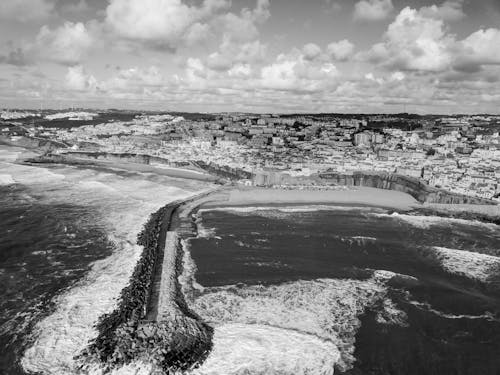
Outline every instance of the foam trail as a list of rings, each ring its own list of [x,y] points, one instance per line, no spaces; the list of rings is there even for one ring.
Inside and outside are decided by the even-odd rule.
[[[456,218],[443,217],[439,216],[413,215],[394,213],[390,214],[382,213],[374,213],[370,215],[380,217],[391,218],[399,220],[407,223],[418,228],[424,229],[428,229],[434,226],[444,226],[454,224],[479,226],[487,228],[491,230],[498,230],[498,225],[491,223],[486,223],[476,220],[468,220]]]
[[[422,310],[428,311],[434,314],[447,319],[468,319],[470,320],[483,319],[491,321],[500,321],[499,319],[495,318],[493,314],[488,312],[484,314],[480,315],[456,314],[452,314],[443,312],[435,309],[428,303],[424,303],[412,300],[407,297],[406,299],[408,303]]]

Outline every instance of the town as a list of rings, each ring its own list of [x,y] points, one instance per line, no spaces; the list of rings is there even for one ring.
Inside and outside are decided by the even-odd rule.
[[[176,165],[202,161],[209,165],[239,170],[258,177],[249,182],[257,185],[280,186],[300,183],[301,179],[315,174],[328,172],[350,174],[359,171],[392,173],[416,178],[431,186],[458,194],[500,201],[500,116],[479,115],[435,116],[424,116],[404,114],[390,115],[350,115],[330,114],[260,115],[241,113],[195,114],[171,113],[131,113],[120,111],[80,111],[43,112],[37,111],[1,111],[0,136],[13,142],[24,137],[58,142],[59,152],[98,152],[139,154],[155,156]]]

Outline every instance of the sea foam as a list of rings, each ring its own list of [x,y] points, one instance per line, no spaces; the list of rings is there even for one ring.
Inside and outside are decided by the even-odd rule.
[[[329,375],[334,373],[334,366],[340,359],[340,353],[336,345],[332,342],[310,334],[267,325],[230,323],[216,327],[214,337],[214,348],[207,359],[200,368],[192,372],[193,375],[241,375],[248,374],[257,375],[278,374],[282,375],[311,374],[320,374]]]
[[[12,176],[13,175],[7,174],[0,174],[0,186],[4,185],[10,185],[15,183],[15,181]]]
[[[215,326],[216,337],[213,350],[208,359],[199,370],[200,374],[214,374],[218,372],[226,374],[265,373],[263,369],[267,369],[268,373],[287,374],[301,373],[296,371],[295,365],[300,362],[300,352],[308,353],[307,346],[317,347],[316,356],[307,354],[302,361],[303,366],[312,369],[304,373],[319,374],[329,374],[333,370],[332,365],[341,370],[350,369],[355,360],[354,355],[355,335],[361,324],[359,318],[367,308],[373,307],[385,299],[387,290],[386,283],[395,274],[388,272],[381,272],[371,279],[363,281],[346,279],[323,279],[285,283],[281,285],[207,288],[204,294],[194,300],[191,307],[205,320]],[[239,358],[245,354],[240,353],[250,343],[256,353],[273,352],[273,360],[260,357],[254,362],[250,356],[241,359],[240,366],[230,363],[226,358]],[[293,340],[292,346],[296,345],[301,349],[297,351],[288,348],[288,337],[300,333],[297,343]],[[396,309],[393,304],[387,303],[391,308]],[[268,367],[262,361],[269,360]],[[321,348],[331,348],[324,352]],[[272,336],[268,340],[267,333]]]
[[[446,247],[433,247],[436,256],[442,267],[449,273],[460,275],[483,282],[487,282],[490,281],[491,277],[500,273],[500,257],[462,250],[445,248]]]

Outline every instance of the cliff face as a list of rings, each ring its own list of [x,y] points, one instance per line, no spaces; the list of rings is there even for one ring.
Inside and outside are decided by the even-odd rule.
[[[245,171],[241,169],[233,168],[226,166],[219,165],[211,162],[207,163],[203,161],[197,161],[193,164],[206,171],[210,174],[215,175],[219,177],[234,181],[242,179],[252,179],[252,173]]]
[[[52,151],[62,146],[66,147],[65,146],[57,142],[52,141],[43,139],[27,137],[22,136],[14,141],[10,138],[5,136],[0,136],[0,144],[6,144],[12,146],[16,146],[25,148],[30,149],[35,149],[40,150],[46,152]]]
[[[497,204],[493,201],[486,199],[457,194],[449,192],[429,186],[417,179],[401,175],[384,173],[376,174],[361,172],[356,172],[352,174],[322,173],[319,177],[340,185],[357,186],[361,186],[377,188],[400,191],[409,194],[418,201],[422,203],[459,204],[473,204],[492,205]]]
[[[68,152],[67,155],[78,158],[79,157],[88,159],[103,160],[119,161],[124,160],[141,164],[149,164],[151,158],[149,155],[126,153],[118,153],[96,152],[78,152]]]

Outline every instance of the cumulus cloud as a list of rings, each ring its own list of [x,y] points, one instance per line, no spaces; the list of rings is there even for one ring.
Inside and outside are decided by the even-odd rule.
[[[362,60],[381,65],[392,70],[430,72],[441,72],[448,71],[453,68],[458,71],[473,73],[481,70],[483,66],[500,64],[500,30],[495,28],[481,29],[473,33],[463,40],[457,40],[455,35],[450,33],[445,21],[459,19],[462,1],[447,1],[440,6],[423,7],[418,10],[407,7],[402,10],[388,27],[383,37],[383,41],[372,46],[369,51],[359,53],[357,57]]]
[[[68,67],[67,73],[65,77],[65,84],[68,89],[78,91],[82,91],[93,90],[96,88],[97,82],[95,78],[91,75],[87,73],[85,69],[80,65],[75,65],[77,66]]]
[[[313,92],[333,87],[337,84],[337,80],[339,73],[336,67],[332,64],[328,62],[313,61],[309,59],[302,53],[294,49],[290,54],[281,54],[277,57],[275,62],[265,66],[261,70],[261,74],[260,87],[262,88],[285,91],[306,92]]]
[[[354,18],[360,20],[377,21],[382,20],[388,18],[393,11],[394,7],[391,0],[361,0],[355,4],[354,11]]]
[[[240,14],[228,13],[222,16],[218,22],[221,23],[223,30],[223,36],[227,43],[238,43],[251,41],[256,39],[259,34],[258,26],[264,22],[270,17],[269,6],[269,0],[258,0],[255,9],[243,8]]]
[[[40,30],[36,38],[35,44],[35,48],[40,55],[50,60],[63,64],[69,65],[78,63],[94,43],[93,39],[86,26],[82,23],[65,22],[63,25],[55,29],[51,29],[47,26],[43,26]]]
[[[419,11],[422,16],[428,17],[435,18],[447,21],[455,21],[463,19],[465,16],[463,9],[463,0],[446,0],[443,4],[439,5],[434,5],[423,7]]]
[[[27,22],[45,19],[49,17],[54,8],[54,3],[47,0],[2,0],[0,3],[0,19],[7,20],[17,20],[23,22]]]
[[[218,50],[209,54],[205,60],[207,68],[218,71],[226,71],[232,68],[236,64],[259,63],[263,61],[266,55],[267,45],[260,42],[258,26],[264,22],[270,17],[268,0],[258,0],[254,9],[244,8],[239,14],[229,13],[223,15],[218,18],[216,22],[222,34],[222,41],[218,48]]]
[[[457,43],[454,49],[455,55],[453,66],[455,70],[466,73],[474,73],[479,71],[486,65],[500,65],[500,51],[498,48],[500,41],[500,29],[490,28],[485,30],[481,29],[473,33],[463,40]]]
[[[479,64],[500,64],[500,29],[490,28],[485,30],[481,29],[473,33],[464,40],[462,42],[462,46],[464,50],[464,55]]]
[[[338,61],[345,61],[352,57],[354,50],[354,45],[349,40],[345,39],[340,41],[331,43],[327,46],[327,51],[331,59]]]
[[[426,17],[417,10],[407,7],[401,11],[393,22],[389,26],[384,36],[384,41],[373,46],[368,53],[362,56],[375,63],[382,63],[386,66],[394,69],[403,70],[428,71],[441,71],[446,69],[450,66],[452,59],[452,55],[450,49],[454,43],[453,36],[447,34],[443,21],[438,19]]]
[[[304,57],[307,60],[314,60],[321,56],[322,51],[320,47],[317,45],[313,43],[309,43],[305,45],[304,46],[302,50]]]
[[[191,6],[184,3],[180,0],[111,0],[106,10],[106,24],[119,36],[131,40],[146,42],[158,47],[176,48],[182,41],[191,40],[202,35],[202,31],[206,31],[202,22],[222,9],[229,8],[230,0],[204,0],[200,6]]]

